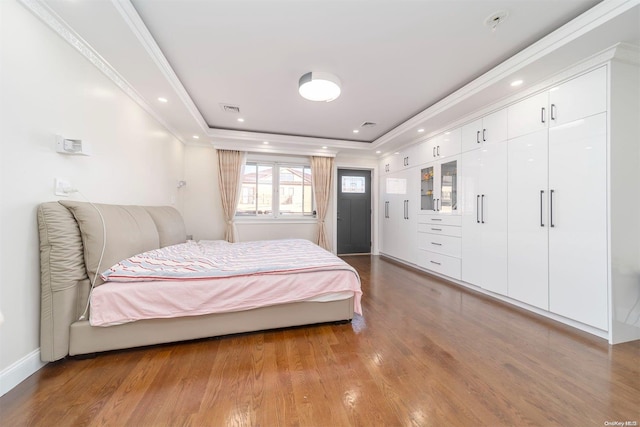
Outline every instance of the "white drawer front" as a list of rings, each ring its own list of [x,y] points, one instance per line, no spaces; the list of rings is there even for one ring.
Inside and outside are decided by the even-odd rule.
[[[457,215],[418,215],[418,223],[423,224],[434,224],[454,226],[461,226],[461,217]]]
[[[455,279],[460,280],[461,276],[461,260],[458,258],[427,251],[420,251],[420,265],[427,269],[431,270],[438,273]]]
[[[418,245],[419,249],[430,251],[459,258],[461,255],[461,238],[429,233],[418,233]]]
[[[436,234],[455,237],[461,237],[461,232],[462,228],[459,226],[442,225],[434,222],[433,224],[429,224],[421,223],[418,224],[418,232]]]

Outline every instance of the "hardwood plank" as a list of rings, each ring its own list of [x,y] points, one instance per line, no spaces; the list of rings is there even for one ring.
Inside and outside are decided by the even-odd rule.
[[[380,425],[603,426],[606,421],[640,421],[640,341],[610,346],[603,340],[376,256],[343,257],[359,271],[363,286],[363,317],[342,325],[322,325],[256,333],[106,353],[89,360],[71,359],[49,364],[0,399],[0,426],[219,426],[305,426]]]

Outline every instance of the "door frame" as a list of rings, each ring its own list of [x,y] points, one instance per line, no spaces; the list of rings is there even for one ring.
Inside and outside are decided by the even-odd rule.
[[[340,163],[336,162],[333,173],[332,208],[331,214],[333,227],[332,234],[332,253],[337,254],[337,228],[338,190],[338,169],[345,169],[370,171],[371,175],[371,239],[372,243],[371,248],[371,255],[379,255],[378,238],[378,186],[377,161],[375,166],[350,165],[349,163]]]

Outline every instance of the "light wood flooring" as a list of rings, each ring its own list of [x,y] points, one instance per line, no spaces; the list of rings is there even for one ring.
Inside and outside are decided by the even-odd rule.
[[[0,425],[5,426],[468,426],[606,426],[613,422],[640,424],[640,341],[611,347],[603,340],[374,256],[343,257],[359,271],[362,279],[364,316],[349,324],[316,326],[249,334],[107,353],[85,360],[65,360],[47,365],[0,399]]]

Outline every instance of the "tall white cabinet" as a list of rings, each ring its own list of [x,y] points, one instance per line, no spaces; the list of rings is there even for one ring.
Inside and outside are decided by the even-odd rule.
[[[502,295],[507,295],[507,110],[503,109],[490,115],[490,119],[483,119],[484,123],[491,123],[490,131],[493,138],[481,137],[482,132],[478,131],[477,135],[481,141],[476,145],[468,144],[472,149],[462,154],[461,161],[462,201],[462,266],[461,277],[464,281]],[[471,131],[466,134],[474,135]]]
[[[606,92],[607,77],[606,67],[602,67],[509,107],[508,182],[508,295],[513,298],[571,319],[604,330],[608,329],[607,284],[607,257]]]

